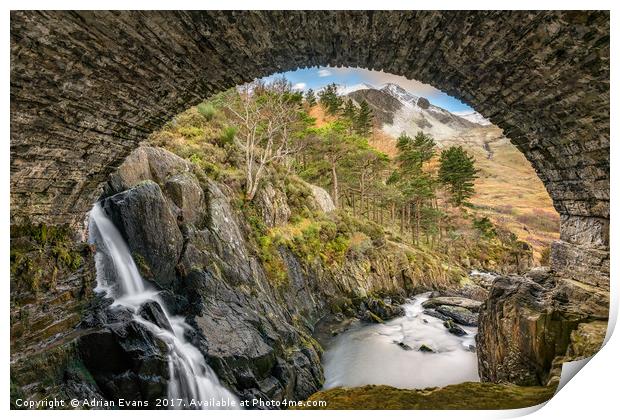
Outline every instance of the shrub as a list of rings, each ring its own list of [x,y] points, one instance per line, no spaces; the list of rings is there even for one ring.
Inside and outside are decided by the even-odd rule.
[[[217,112],[217,111],[213,104],[207,102],[203,102],[196,107],[198,111],[207,121],[211,121],[215,116]]]
[[[542,266],[548,266],[550,263],[550,256],[551,250],[550,246],[547,246],[541,250],[540,263]]]
[[[233,126],[228,126],[223,128],[219,136],[220,144],[224,145],[227,144],[232,144],[234,140],[235,136],[237,132],[237,128]]]
[[[350,252],[354,255],[362,255],[372,248],[372,242],[368,236],[361,232],[355,232],[351,237],[349,241],[349,248]]]
[[[480,218],[474,218],[472,223],[475,229],[479,231],[482,236],[489,239],[495,237],[497,233],[496,232],[495,227],[489,218],[485,216]]]
[[[185,137],[191,140],[193,140],[204,137],[205,133],[204,129],[203,129],[199,127],[191,126],[187,126],[185,127],[180,127],[178,130],[179,133]]]

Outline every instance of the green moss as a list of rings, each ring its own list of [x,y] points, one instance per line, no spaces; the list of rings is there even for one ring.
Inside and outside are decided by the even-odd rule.
[[[153,276],[152,271],[149,265],[145,259],[142,255],[136,252],[134,252],[133,254],[132,252],[132,257],[141,275],[146,278],[152,278]]]
[[[511,385],[467,382],[462,384],[452,385],[441,388],[431,388],[419,390],[408,390],[379,385],[372,385],[356,388],[337,388],[318,392],[310,397],[308,401],[326,401],[326,407],[302,407],[306,409],[425,409],[433,410],[448,409],[511,409],[535,406],[549,400],[555,391],[555,387],[522,387]]]
[[[71,230],[66,226],[56,226],[26,224],[11,227],[10,271],[12,284],[16,287],[16,291],[36,294],[44,288],[49,290],[56,288],[56,279],[62,273],[69,273],[77,270],[83,265],[83,254],[87,251],[85,244],[76,243],[72,238]]]
[[[375,323],[384,323],[383,319],[382,319],[372,311],[368,311],[368,314],[371,321]]]

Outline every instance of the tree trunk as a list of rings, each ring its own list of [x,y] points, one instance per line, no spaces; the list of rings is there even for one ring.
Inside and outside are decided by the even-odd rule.
[[[339,193],[338,184],[338,178],[335,163],[332,163],[332,169],[331,167],[332,173],[333,197],[334,205],[337,209],[339,207],[338,198]]]

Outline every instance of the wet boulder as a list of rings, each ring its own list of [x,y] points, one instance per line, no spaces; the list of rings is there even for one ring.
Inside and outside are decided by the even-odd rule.
[[[150,300],[142,305],[139,311],[139,315],[146,320],[154,324],[163,329],[173,332],[172,327],[161,306],[158,302]]]
[[[361,309],[366,316],[367,310],[378,317],[383,320],[388,320],[400,316],[404,316],[405,312],[404,308],[397,304],[392,304],[390,300],[371,296],[364,301],[361,305]]]
[[[437,312],[452,319],[455,323],[467,326],[478,326],[478,315],[470,310],[457,306],[453,306],[441,305],[436,308]]]
[[[428,353],[435,353],[435,352],[432,348],[425,344],[422,344],[418,349],[418,351]]]
[[[429,299],[422,303],[423,308],[436,308],[443,305],[450,306],[456,306],[467,309],[473,312],[478,312],[480,306],[483,302],[475,300],[462,297],[435,297]]]
[[[120,322],[84,335],[80,338],[79,345],[81,359],[106,398],[113,400],[122,399],[152,402],[167,395],[167,385],[169,378],[167,351],[167,345],[148,330],[144,325],[134,320],[127,322]]]
[[[425,314],[432,317],[437,318],[443,321],[451,320],[453,319],[448,316],[444,315],[438,312],[434,309],[426,309],[422,312]]]
[[[400,348],[404,350],[409,351],[413,350],[412,347],[407,344],[403,342],[395,342]]]
[[[452,334],[456,335],[457,336],[463,336],[467,334],[467,332],[460,327],[451,320],[445,320],[443,324],[446,329]]]

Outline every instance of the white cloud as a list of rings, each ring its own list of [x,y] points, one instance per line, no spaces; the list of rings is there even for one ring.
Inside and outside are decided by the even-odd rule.
[[[292,87],[293,90],[304,90],[306,87],[307,86],[306,83],[302,82],[301,82],[294,84]]]
[[[317,73],[319,77],[327,77],[331,75],[332,74],[330,70],[326,69],[319,69]]]

